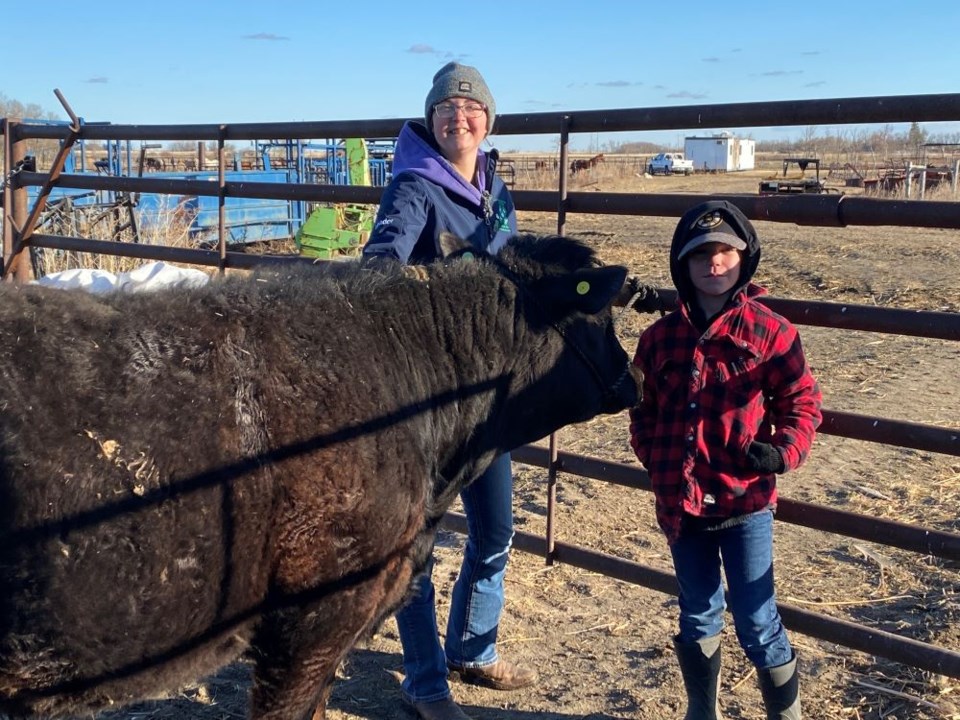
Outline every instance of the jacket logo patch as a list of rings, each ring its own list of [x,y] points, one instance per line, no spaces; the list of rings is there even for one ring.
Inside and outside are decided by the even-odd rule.
[[[494,225],[496,231],[510,231],[509,218],[506,202],[498,200],[493,203],[494,207]]]

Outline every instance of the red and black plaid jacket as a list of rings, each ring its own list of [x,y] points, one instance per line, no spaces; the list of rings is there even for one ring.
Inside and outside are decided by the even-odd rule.
[[[821,392],[807,365],[799,336],[791,323],[755,299],[766,291],[752,282],[739,290],[703,335],[695,328],[684,306],[649,326],[639,340],[634,362],[645,374],[642,403],[630,413],[631,445],[650,475],[655,495],[658,522],[672,544],[679,536],[683,514],[707,518],[730,518],[777,504],[776,475],[758,475],[746,467],[745,453],[752,440],[772,443],[782,454],[786,470],[798,467],[807,457],[820,420]]]

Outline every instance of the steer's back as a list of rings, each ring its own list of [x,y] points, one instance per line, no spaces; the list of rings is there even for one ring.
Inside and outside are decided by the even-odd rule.
[[[121,305],[80,292],[6,287],[0,296],[0,391],[5,407],[0,419],[0,692],[15,696],[26,688],[67,688],[79,695],[106,678],[147,673],[158,686],[195,675],[197,666],[215,668],[242,649],[267,583],[272,525],[268,512],[275,487],[268,471],[252,472],[242,464],[256,440],[239,438],[233,416],[237,386],[225,380],[202,321],[185,326],[171,308],[192,302],[180,297],[167,307],[157,298],[126,298]],[[123,693],[106,683],[97,694]]]
[[[218,667],[244,650],[268,600],[268,590],[293,594],[337,579],[388,555],[398,540],[409,545],[422,523],[425,486],[423,458],[406,451],[402,483],[379,467],[382,445],[409,446],[404,427],[343,431],[383,405],[382,398],[357,398],[343,369],[313,365],[319,348],[276,321],[280,312],[257,287],[241,284],[206,289],[102,298],[81,292],[5,286],[0,291],[0,526],[0,698],[27,697],[27,688],[65,689],[88,705],[158,693]],[[351,343],[340,334],[325,361],[336,365]],[[363,370],[361,357],[349,366],[351,376]],[[311,308],[287,308],[292,318]],[[377,493],[377,482],[391,486]]]

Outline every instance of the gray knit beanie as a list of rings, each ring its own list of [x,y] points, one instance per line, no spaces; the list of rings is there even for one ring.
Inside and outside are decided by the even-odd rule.
[[[450,62],[441,68],[435,75],[433,79],[433,85],[427,95],[425,103],[425,120],[428,129],[432,130],[432,114],[434,106],[445,99],[453,97],[461,97],[474,100],[485,105],[487,109],[487,133],[491,132],[495,118],[495,101],[479,71],[473,67],[454,62]]]

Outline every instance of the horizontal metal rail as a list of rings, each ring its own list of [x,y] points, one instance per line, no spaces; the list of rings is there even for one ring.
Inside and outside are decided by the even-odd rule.
[[[496,134],[556,133],[565,121],[570,133],[646,130],[692,130],[733,127],[835,125],[862,123],[927,122],[957,120],[960,116],[960,94],[931,94],[906,96],[884,96],[811,100],[692,105],[688,106],[566,112],[548,112],[497,116]]]
[[[845,303],[788,299],[782,298],[764,297],[759,300],[796,324],[848,330],[868,331],[902,335],[960,341],[960,314],[953,312],[902,309]]]
[[[359,186],[347,186],[276,182],[225,181],[223,191],[224,197],[288,200],[309,200],[321,202],[338,202],[368,204],[378,204],[384,188]],[[207,178],[185,179],[146,177],[110,177],[87,174],[61,174],[57,187],[90,190],[212,197],[221,195],[219,184]],[[46,173],[24,172],[18,176],[19,186],[40,185],[47,177]]]
[[[828,195],[766,196],[717,194],[713,195],[691,194],[603,193],[570,192],[562,204],[565,212],[641,216],[679,217],[691,206],[708,198],[726,199],[736,205],[751,219],[822,227],[876,226],[880,225],[960,229],[960,203],[953,202],[866,198]],[[225,197],[373,204],[379,203],[384,188],[375,187],[235,181],[225,181],[223,192]],[[85,174],[60,174],[56,187],[134,193],[149,193],[194,196],[219,196],[219,185],[206,179],[183,179],[148,177],[113,177]],[[556,212],[561,203],[558,191],[518,191],[511,192],[518,210]],[[48,178],[47,173],[21,172],[16,179],[16,187],[43,185]]]
[[[840,411],[824,410],[822,423],[818,429],[819,433],[951,455],[960,456],[960,430]]]
[[[764,296],[761,301],[796,324],[960,341],[960,314],[936,311],[924,311],[816,301],[804,301]],[[34,234],[27,244],[38,247],[206,265],[211,265],[209,252],[197,249],[98,240],[47,234]],[[914,437],[919,444],[906,446],[960,455],[955,449],[958,445],[957,432],[946,431],[940,436],[938,429],[870,417],[863,421],[877,427],[880,420],[887,424],[884,429],[893,444],[901,439]],[[238,252],[229,252],[228,267],[247,268],[267,264],[316,261],[297,256],[250,255]],[[836,412],[830,422],[835,434],[841,434],[844,427],[854,428],[862,423],[846,419],[858,416]],[[676,305],[676,290],[664,288],[659,290],[666,310]],[[860,430],[851,429],[848,436],[864,440]]]
[[[785,603],[777,604],[786,627],[799,633],[949,677],[960,678],[960,653],[916,640],[805,610]],[[677,596],[678,590],[675,576],[635,562],[567,543],[554,542],[552,556],[555,561],[652,589],[662,593]],[[544,538],[527,532],[515,531],[512,547],[531,554],[543,555],[546,547]],[[441,527],[463,534],[467,532],[466,515],[449,512],[443,518]]]
[[[78,252],[86,252],[135,258],[217,267],[222,266],[235,269],[252,269],[260,267],[300,264],[314,264],[317,260],[305,256],[289,255],[248,254],[240,252],[227,252],[225,259],[221,260],[221,253],[216,250],[205,250],[124,242],[107,241],[65,236],[42,234],[33,234],[28,245],[39,247]]]
[[[960,118],[960,94],[931,94],[927,95],[892,96],[701,105],[566,112],[518,113],[497,115],[495,135],[559,133],[564,126],[569,133],[582,133],[747,127],[831,125],[878,123],[952,121]],[[334,138],[358,137],[367,138],[396,137],[405,121],[419,118],[406,118],[305,122],[172,125],[122,125],[90,123],[83,124],[83,137],[92,140],[179,140],[230,141],[263,139]],[[31,138],[65,138],[66,130],[62,125],[17,125],[12,131],[14,141]]]
[[[777,518],[788,523],[899,548],[952,561],[960,561],[960,534],[863,515],[781,497],[778,501]],[[646,491],[653,491],[647,471],[641,467],[560,451],[558,455],[558,471]],[[529,445],[514,450],[511,455],[514,461],[549,469],[549,452],[547,448]]]
[[[813,326],[960,341],[960,313],[923,310],[915,310],[836,302],[787,299],[769,296],[762,296],[757,299],[795,324]],[[658,289],[665,310],[673,309],[677,302],[677,291],[671,288]]]
[[[699,194],[570,192],[562,206],[565,212],[641,216],[678,217],[693,205],[706,199],[724,199],[734,204],[753,220],[793,223],[806,226],[840,227],[853,226],[906,226],[960,229],[960,204],[953,202],[870,198],[839,195],[818,195],[766,196],[735,194]],[[560,196],[554,191],[517,191],[512,192],[517,209],[556,213]]]

